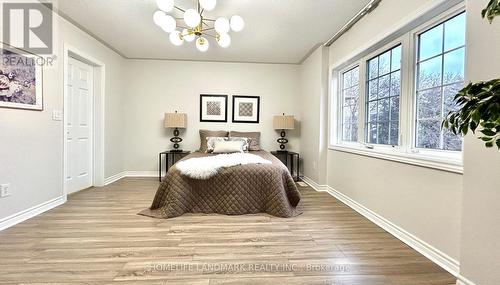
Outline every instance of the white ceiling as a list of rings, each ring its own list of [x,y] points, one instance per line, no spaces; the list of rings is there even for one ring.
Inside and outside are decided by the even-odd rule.
[[[244,18],[246,25],[244,31],[237,33],[231,32],[232,44],[228,49],[219,48],[213,40],[208,52],[202,53],[196,50],[194,42],[178,47],[174,46],[169,42],[168,35],[153,23],[152,15],[156,9],[155,0],[60,0],[58,7],[61,13],[123,55],[128,58],[224,61],[280,63],[298,63],[317,45],[326,41],[336,32],[366,4],[369,0],[218,0],[217,6],[212,12],[206,12],[204,16],[214,18],[239,14]],[[186,9],[196,7],[196,0],[176,0],[176,5]]]

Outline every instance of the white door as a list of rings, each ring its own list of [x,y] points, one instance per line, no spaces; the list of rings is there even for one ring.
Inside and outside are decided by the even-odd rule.
[[[93,182],[92,176],[93,158],[93,132],[92,128],[93,124],[93,67],[73,58],[69,58],[68,69],[68,89],[66,117],[66,155],[66,184],[67,194],[69,194],[91,187]]]

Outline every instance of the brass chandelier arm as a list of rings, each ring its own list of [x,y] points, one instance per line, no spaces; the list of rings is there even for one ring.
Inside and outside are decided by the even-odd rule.
[[[174,8],[182,12],[183,12],[187,11],[177,6],[174,6]]]
[[[202,32],[202,35],[209,36],[216,39],[219,37],[217,35],[213,35],[205,32]]]
[[[213,27],[205,29],[203,29],[202,32],[211,31],[211,30],[215,30],[215,28]]]

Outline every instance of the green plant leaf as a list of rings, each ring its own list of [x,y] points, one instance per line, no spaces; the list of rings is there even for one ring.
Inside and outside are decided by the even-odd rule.
[[[478,126],[475,122],[470,122],[470,128],[473,133],[475,133],[476,130]]]
[[[484,129],[480,131],[482,132],[480,133],[482,133],[487,136],[495,136],[496,134],[497,133],[489,129]]]
[[[466,136],[468,132],[469,128],[469,126],[467,125],[462,125],[461,128],[461,134],[462,132],[463,136]]]
[[[474,110],[476,111],[472,112],[472,120],[477,123],[479,123],[481,119],[481,115],[478,110]]]
[[[493,142],[489,141],[491,142],[486,142],[485,145],[488,149],[489,148],[493,147]]]
[[[496,144],[499,150],[500,150],[500,139],[499,137],[496,141]]]
[[[482,121],[481,126],[485,128],[491,129],[495,128],[495,124],[492,122],[483,122]]]

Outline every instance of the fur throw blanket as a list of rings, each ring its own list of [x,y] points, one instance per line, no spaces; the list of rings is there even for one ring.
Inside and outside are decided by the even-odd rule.
[[[232,153],[230,154],[221,154],[213,156],[194,158],[192,158],[178,162],[175,167],[180,171],[180,173],[194,179],[208,179],[216,175],[220,169],[239,165],[254,164],[272,164],[272,162],[254,154],[244,153]]]

